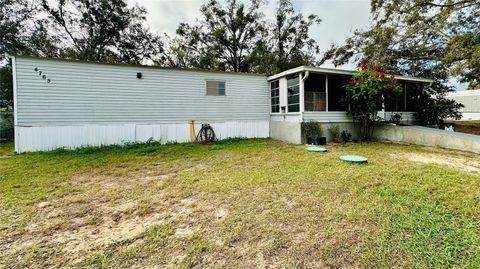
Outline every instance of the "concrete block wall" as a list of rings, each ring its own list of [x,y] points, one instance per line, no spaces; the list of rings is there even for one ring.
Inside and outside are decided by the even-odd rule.
[[[301,122],[283,121],[270,121],[270,137],[275,139],[294,144],[301,144],[305,143],[305,138],[301,131]],[[323,136],[327,137],[327,141],[331,142],[333,138],[330,133],[329,130],[330,127],[335,124],[340,126],[340,131],[347,130],[351,133],[354,139],[358,137],[355,127],[353,123],[345,123],[347,122],[336,123],[330,122],[332,123],[321,123],[323,131]]]
[[[451,149],[474,152],[475,153],[480,153],[480,136],[462,133],[445,131],[443,130],[417,126],[405,126],[383,125],[378,127],[377,127],[374,133],[374,138],[380,141],[385,141],[402,142],[426,146],[434,146]]]

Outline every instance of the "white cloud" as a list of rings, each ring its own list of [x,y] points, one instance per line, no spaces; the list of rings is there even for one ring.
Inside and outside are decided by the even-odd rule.
[[[166,33],[170,35],[174,34],[179,24],[182,22],[193,23],[200,15],[200,7],[204,1],[202,0],[128,0],[129,4],[134,5],[138,2],[138,5],[145,7],[148,13],[147,16],[147,22],[151,29],[151,30],[160,34]]]
[[[296,0],[300,5],[300,10],[307,15],[311,13],[318,15],[322,20],[320,25],[313,27],[310,34],[318,42],[321,49],[323,51],[327,50],[330,46],[331,43],[341,43],[356,29],[361,29],[367,27],[370,23],[370,0],[321,0],[317,1],[311,0]],[[347,65],[342,68],[355,68],[351,65]],[[333,65],[327,63],[325,66],[330,67]]]

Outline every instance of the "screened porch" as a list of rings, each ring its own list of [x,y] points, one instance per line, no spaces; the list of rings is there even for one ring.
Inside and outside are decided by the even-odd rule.
[[[270,81],[271,85],[271,111],[272,115],[276,114],[285,115],[303,115],[302,119],[315,119],[329,121],[348,121],[346,114],[348,107],[341,101],[344,94],[344,86],[351,79],[353,72],[345,71],[334,72],[329,69],[324,69],[330,72],[313,71],[309,70],[302,72],[295,72],[282,76]],[[401,94],[385,101],[383,106],[379,111],[379,116],[388,119],[388,115],[395,113],[402,113],[407,117],[411,117],[419,104],[419,96],[426,82],[414,80],[409,78],[399,77],[398,82],[404,90]]]

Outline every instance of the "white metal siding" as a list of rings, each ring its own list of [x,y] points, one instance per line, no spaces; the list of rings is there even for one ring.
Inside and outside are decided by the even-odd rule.
[[[109,65],[18,57],[14,60],[15,84],[16,122],[15,126],[16,136],[15,143],[17,152],[51,150],[57,148],[71,148],[147,141],[151,139],[164,143],[190,141],[188,120],[195,120],[197,133],[200,128],[200,123],[210,123],[219,139],[238,137],[251,138],[265,138],[269,136],[270,91],[266,77],[242,74],[162,69],[144,67]],[[206,96],[206,80],[226,81],[226,96]],[[39,75],[35,68],[39,70],[51,80],[50,84]],[[137,72],[142,72],[142,79],[137,79]]]
[[[480,91],[478,95],[462,96],[453,96],[450,98],[464,105],[464,108],[460,109],[461,112],[466,113],[480,113]]]
[[[309,120],[313,120],[321,122],[332,122],[336,123],[345,122],[352,122],[352,118],[348,116],[346,112],[305,112],[303,115],[303,119],[307,121]]]
[[[94,64],[16,57],[16,68],[18,126],[41,126],[104,123],[169,123],[184,122],[191,119],[208,122],[219,122],[235,120],[269,120],[269,89],[266,77],[224,73],[200,72],[160,69],[142,67]],[[226,96],[206,96],[206,80],[220,80],[226,82]],[[52,81],[48,83],[35,72],[36,67]],[[143,79],[136,78],[137,72],[142,72]]]

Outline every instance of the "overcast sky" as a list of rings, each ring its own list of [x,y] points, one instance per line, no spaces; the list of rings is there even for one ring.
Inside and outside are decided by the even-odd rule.
[[[367,27],[370,21],[369,16],[370,0],[292,0],[296,9],[305,15],[314,14],[318,15],[322,20],[321,24],[311,29],[311,36],[315,38],[323,51],[327,49],[332,42],[342,42],[354,29]],[[152,31],[157,32],[161,34],[165,33],[173,35],[179,23],[183,22],[187,22],[191,23],[200,18],[200,6],[207,0],[128,0],[131,5],[137,3],[148,10],[147,21]],[[269,7],[263,11],[268,17],[272,18],[274,13],[276,0],[269,0]],[[344,66],[343,68],[353,69],[353,66]]]

